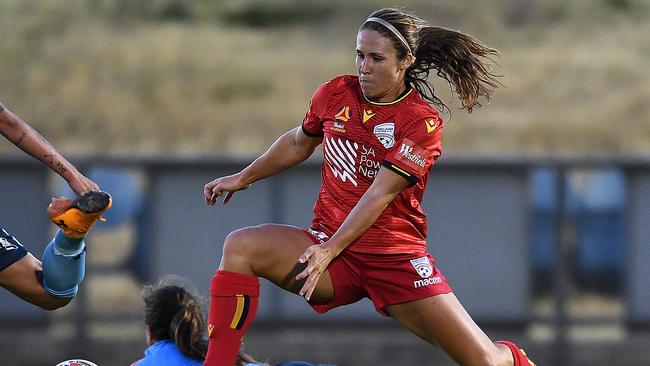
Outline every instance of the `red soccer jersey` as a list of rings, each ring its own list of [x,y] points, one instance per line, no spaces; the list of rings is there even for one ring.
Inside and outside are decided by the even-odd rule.
[[[426,251],[427,220],[420,205],[432,165],[441,154],[441,130],[443,123],[437,111],[424,101],[415,88],[410,88],[395,101],[390,103],[375,103],[364,98],[356,76],[347,75],[336,78],[320,86],[312,97],[311,104],[302,125],[303,131],[310,136],[323,138],[322,186],[315,206],[312,227],[330,236],[334,234],[371,184],[380,167],[384,166],[405,177],[411,184],[396,196],[370,228],[348,247],[350,251],[375,254],[420,253]]]

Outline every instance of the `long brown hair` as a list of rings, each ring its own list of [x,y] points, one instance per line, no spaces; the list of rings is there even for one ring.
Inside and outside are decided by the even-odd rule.
[[[144,286],[143,297],[145,304],[144,321],[149,330],[152,340],[158,341],[168,339],[174,341],[180,352],[189,357],[197,359],[204,359],[207,351],[207,341],[204,337],[205,329],[205,322],[197,298],[180,285],[169,283],[165,279],[156,286]]]
[[[145,286],[142,293],[145,305],[144,316],[144,321],[149,330],[149,334],[153,341],[159,341],[167,339],[173,340],[180,352],[188,357],[204,361],[207,351],[208,339],[206,335],[206,330],[204,318],[200,305],[200,301],[195,289],[188,285],[180,278],[170,277],[163,280],[156,286]],[[242,366],[248,363],[260,364],[244,352],[239,352],[235,365]]]
[[[462,108],[471,113],[472,108],[482,106],[478,98],[482,96],[489,102],[495,88],[501,85],[492,71],[492,57],[500,56],[498,51],[485,45],[473,36],[456,31],[440,27],[430,26],[423,20],[414,15],[398,9],[390,8],[385,8],[373,12],[369,17],[379,18],[389,23],[399,31],[413,51],[416,59],[414,63],[406,72],[405,81],[412,84],[424,98],[442,111],[450,109],[435,95],[433,86],[427,79],[431,71],[448,82],[461,101]],[[379,23],[368,21],[363,24],[360,30],[371,29],[392,40],[399,59],[406,57],[409,51],[402,41],[390,30]]]

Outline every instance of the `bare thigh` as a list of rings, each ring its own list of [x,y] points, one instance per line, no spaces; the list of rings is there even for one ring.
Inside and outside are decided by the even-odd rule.
[[[294,226],[275,224],[265,224],[259,226],[243,228],[230,233],[224,243],[224,250],[220,268],[225,270],[254,275],[265,278],[285,290],[296,293],[300,290],[304,281],[296,281],[294,277],[308,265],[298,263],[298,259],[308,247],[314,244],[311,238],[301,229]],[[334,290],[329,272],[326,270],[320,277],[312,297],[313,302],[326,302],[332,299],[334,295]]]
[[[495,345],[473,320],[460,303],[453,293],[448,293],[406,303],[393,305],[386,307],[387,313],[414,334],[432,344],[439,346],[453,359],[461,365],[512,365],[512,358],[507,348]]]
[[[47,310],[52,310],[63,306],[70,302],[72,298],[58,298],[50,296],[46,291],[42,285],[42,265],[40,261],[34,257],[31,253],[27,253],[27,255],[0,272],[0,286],[1,286],[23,299]]]

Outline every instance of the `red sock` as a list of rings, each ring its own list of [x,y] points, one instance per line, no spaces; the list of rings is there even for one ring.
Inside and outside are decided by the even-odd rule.
[[[258,306],[259,288],[259,280],[256,276],[221,270],[217,270],[215,275],[212,279],[210,291],[211,297],[208,324],[209,341],[207,355],[203,366],[233,366],[246,331],[252,322]]]
[[[506,345],[510,349],[513,356],[514,362],[514,366],[537,366],[530,360],[529,360],[525,352],[521,349],[515,344],[511,342],[507,341],[499,341],[495,343]]]

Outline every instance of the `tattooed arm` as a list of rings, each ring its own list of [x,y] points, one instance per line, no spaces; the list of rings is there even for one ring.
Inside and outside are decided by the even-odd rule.
[[[84,176],[69,162],[42,136],[39,133],[13,113],[0,104],[0,133],[15,145],[33,157],[41,161],[68,182],[70,186],[75,193],[80,194],[90,190],[95,190],[99,189],[96,184]]]

